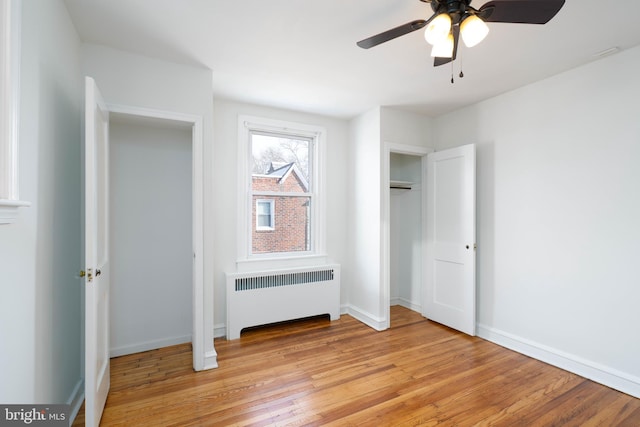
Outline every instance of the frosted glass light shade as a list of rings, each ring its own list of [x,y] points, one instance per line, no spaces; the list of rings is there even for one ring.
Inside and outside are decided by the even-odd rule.
[[[431,52],[431,57],[453,58],[454,42],[453,34],[449,34],[443,41],[439,43],[434,45]]]
[[[445,40],[449,34],[451,30],[451,20],[450,16],[446,13],[442,13],[435,17],[427,26],[425,33],[425,37],[426,41],[432,45],[435,45]]]
[[[464,42],[467,47],[472,47],[480,43],[486,37],[489,32],[489,28],[483,20],[474,15],[471,15],[465,19],[460,25],[460,32]]]

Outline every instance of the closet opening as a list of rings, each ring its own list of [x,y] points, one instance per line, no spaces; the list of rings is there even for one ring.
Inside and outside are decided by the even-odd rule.
[[[110,123],[109,173],[111,281],[110,356],[115,357],[190,342],[193,334],[193,264],[194,260],[193,223],[193,146],[192,123],[112,113]]]
[[[432,150],[422,147],[391,144],[386,144],[386,163],[385,178],[386,186],[383,190],[384,216],[383,220],[387,225],[384,238],[384,286],[388,327],[393,327],[390,320],[390,307],[399,305],[421,314],[423,313],[423,277],[425,238],[423,229],[426,197],[425,174],[426,155]]]

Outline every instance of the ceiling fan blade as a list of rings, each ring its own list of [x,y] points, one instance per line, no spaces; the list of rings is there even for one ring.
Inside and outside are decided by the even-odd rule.
[[[426,26],[434,17],[433,15],[429,20],[416,20],[368,38],[357,42],[358,46],[364,49],[368,49],[375,46],[420,29]]]
[[[537,24],[545,24],[553,18],[558,13],[565,3],[565,0],[493,0],[483,5],[479,10],[478,16],[486,22],[520,23]]]
[[[434,57],[434,67],[440,66],[451,62],[455,60],[457,56],[457,53],[460,33],[460,29],[459,25],[454,25],[452,28],[452,32],[454,40],[453,54],[452,58],[444,57]]]

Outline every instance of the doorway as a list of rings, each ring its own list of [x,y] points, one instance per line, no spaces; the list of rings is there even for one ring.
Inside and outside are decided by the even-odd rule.
[[[421,270],[422,262],[422,178],[421,157],[391,152],[390,158],[390,270],[390,305],[401,305],[421,314],[422,276]]]
[[[115,357],[192,341],[192,284],[193,280],[192,201],[192,126],[186,123],[113,113],[110,119],[109,179],[111,287],[110,292],[110,356]]]
[[[110,301],[111,257],[110,242],[110,199],[109,131],[111,118],[116,122],[119,118],[126,123],[139,125],[141,120],[148,127],[159,126],[191,129],[186,135],[191,135],[191,186],[184,191],[191,194],[191,204],[184,209],[191,212],[191,234],[191,249],[188,253],[191,261],[192,341],[193,367],[196,371],[217,367],[217,356],[213,347],[213,338],[206,344],[205,335],[212,336],[212,325],[205,325],[204,286],[204,167],[203,118],[198,116],[133,107],[106,104],[94,80],[90,77],[85,77],[85,134],[83,180],[84,188],[83,255],[83,269],[79,274],[86,280],[82,290],[85,316],[82,326],[84,354],[82,364],[85,375],[85,396],[86,422],[88,426],[98,425],[108,395],[110,383]],[[153,283],[145,273],[152,270],[157,264],[157,260],[147,261],[150,265],[133,265],[140,275],[134,280]],[[139,169],[145,168],[149,158],[141,155],[125,175],[134,180]],[[154,290],[142,294],[147,297],[136,311],[142,311],[153,302]],[[161,207],[150,213],[146,208],[139,208],[147,212],[137,227],[144,227]],[[172,193],[166,184],[160,189],[168,204],[173,203]],[[133,196],[142,198],[146,191],[136,191]],[[141,251],[152,252],[148,241]],[[143,351],[139,346],[134,351]]]
[[[400,305],[422,314],[423,272],[423,249],[425,245],[423,232],[425,193],[424,163],[427,155],[431,150],[423,147],[394,144],[385,144],[384,180],[387,184],[383,192],[383,222],[385,226],[383,239],[384,257],[384,285],[386,316],[390,328],[390,305]]]
[[[381,308],[386,308],[386,328],[390,327],[390,307],[392,303],[400,303],[430,319],[471,335],[475,335],[475,174],[475,144],[470,144],[444,150],[431,154],[431,150],[413,146],[385,144],[385,157],[382,182],[386,184],[382,192],[383,255]],[[401,217],[393,219],[391,190],[406,190],[414,186],[414,174],[402,175],[404,171],[414,169],[402,166],[392,167],[392,161],[401,164],[412,164],[418,160],[409,157],[419,158],[421,166],[420,183],[421,229],[402,223],[402,230],[392,250],[393,223],[406,221],[407,210],[416,209],[410,205],[393,207]],[[413,265],[402,271],[399,263],[413,260],[416,252],[420,252],[420,275],[414,273]],[[392,285],[392,280],[409,282]],[[418,304],[411,303],[419,293]],[[412,242],[409,248],[403,247],[407,241]],[[408,287],[408,298],[402,296]],[[393,153],[409,156],[396,157]]]

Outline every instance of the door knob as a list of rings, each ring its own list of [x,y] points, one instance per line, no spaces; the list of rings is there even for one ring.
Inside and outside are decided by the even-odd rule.
[[[98,269],[96,271],[96,277],[101,275],[101,271],[102,270]]]

